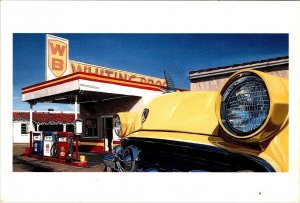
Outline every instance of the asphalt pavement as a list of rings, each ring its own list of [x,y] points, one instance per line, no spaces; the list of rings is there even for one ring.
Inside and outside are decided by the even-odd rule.
[[[26,156],[22,156],[22,154],[25,150],[26,147],[29,147],[29,144],[13,144],[13,172],[103,172],[104,169],[103,158],[106,154],[104,153],[97,153],[79,152],[79,155],[83,155],[85,156],[85,160],[89,163],[88,167],[77,167],[69,165],[42,160],[37,159]]]

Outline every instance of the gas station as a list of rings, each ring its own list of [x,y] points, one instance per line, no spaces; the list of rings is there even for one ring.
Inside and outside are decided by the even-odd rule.
[[[32,153],[38,155],[36,144],[40,150],[46,150],[48,151],[46,156],[50,156],[49,151],[51,147],[46,148],[45,143],[54,139],[53,132],[36,132],[32,123],[32,113],[35,104],[45,102],[49,103],[74,104],[74,109],[75,119],[81,126],[80,132],[75,133],[75,137],[65,136],[65,139],[61,136],[55,139],[66,142],[70,139],[77,139],[76,145],[78,145],[80,151],[100,153],[111,150],[113,146],[119,144],[119,139],[113,130],[113,116],[118,112],[132,112],[137,110],[153,98],[161,94],[166,86],[166,81],[163,79],[109,68],[85,63],[69,59],[69,40],[51,35],[46,35],[45,81],[37,84],[22,88],[22,101],[30,103],[30,124]],[[80,120],[76,120],[78,111],[80,114]],[[67,132],[55,132],[57,136]],[[39,144],[38,140],[44,140],[44,144]],[[58,159],[61,151],[56,152]]]

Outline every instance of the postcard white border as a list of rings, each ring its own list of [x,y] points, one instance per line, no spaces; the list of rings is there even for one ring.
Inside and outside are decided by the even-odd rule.
[[[265,2],[198,2],[194,1],[176,2],[124,2],[67,1],[63,2],[40,1],[1,1],[1,148],[1,201],[26,202],[80,202],[175,202],[299,202],[299,197],[299,117],[300,107],[299,91],[300,83],[299,77],[300,61],[299,53],[300,43],[300,31],[299,27],[300,13],[300,2]],[[257,173],[253,174],[235,173],[151,173],[119,174],[97,173],[12,173],[12,76],[12,51],[13,33],[285,33],[289,33],[290,81],[290,172],[273,174]],[[45,187],[49,187],[53,193],[45,195]]]

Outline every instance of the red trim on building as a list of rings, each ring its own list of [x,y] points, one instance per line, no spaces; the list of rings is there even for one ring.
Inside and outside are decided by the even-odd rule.
[[[47,84],[47,85],[40,86],[40,84],[35,85],[33,85],[37,87],[31,87],[30,90],[26,90],[26,88],[23,88],[22,90],[22,94],[26,94],[27,93],[32,92],[46,88],[54,86],[65,83],[79,79],[80,78],[70,78],[70,79],[59,81],[52,83],[54,81],[51,81],[51,84]]]
[[[105,152],[104,147],[104,146],[88,145],[80,145],[79,147],[79,151],[82,152],[90,152],[97,153],[101,153]]]
[[[44,123],[73,123],[75,119],[75,115],[71,113],[58,113],[40,112],[33,112],[33,122]],[[30,113],[28,112],[13,112],[13,121],[29,121],[30,117]],[[78,118],[80,117],[80,114],[77,114]]]
[[[113,140],[113,145],[119,145],[121,143],[120,140]]]
[[[101,140],[97,142],[88,142],[88,144],[85,143],[87,142],[85,142],[81,144],[80,143],[79,150],[81,152],[88,152],[101,153],[105,153],[104,144],[104,140]],[[113,140],[113,147],[119,145],[120,145],[120,140]],[[108,153],[110,152],[105,152]]]
[[[81,73],[75,73],[55,79],[43,82],[23,88],[22,87],[22,92],[23,94],[35,91],[49,87],[57,85],[76,80],[80,79],[98,82],[108,83],[110,84],[114,84],[131,87],[150,90],[158,91],[162,91],[160,90],[166,87],[164,86],[155,85],[153,84],[143,83],[121,79],[117,79],[110,77],[104,76],[100,76],[95,74],[85,73],[79,72]],[[94,78],[84,77],[89,76],[96,77],[94,76],[98,77],[93,79]],[[109,79],[109,81],[105,80],[100,80],[103,79]],[[52,84],[47,84],[50,83]],[[43,85],[42,87],[40,86]]]
[[[65,79],[66,78],[72,77],[77,75],[80,73],[73,73],[71,74],[57,78],[51,80],[45,81],[32,85],[22,88],[22,91],[30,88],[34,88],[34,87],[46,84],[50,82],[53,82]]]
[[[162,86],[153,84],[145,83],[134,81],[123,79],[111,77],[98,75],[97,74],[89,73],[81,72],[77,72],[79,73],[72,73],[75,74],[80,74],[88,76],[95,77],[95,76],[100,78],[113,80],[118,81],[128,82],[138,85],[148,85],[159,88],[164,88],[167,86]]]
[[[150,84],[144,83],[140,83],[133,81],[124,81],[124,80],[121,82],[121,81],[115,80],[109,81],[105,81],[97,79],[88,78],[84,77],[80,77],[80,79],[88,80],[91,81],[107,83],[120,85],[132,87],[143,89],[159,90],[159,88],[166,88],[163,86],[152,85]],[[128,82],[134,84],[127,84]],[[147,86],[151,86],[152,87],[145,87]],[[123,82],[125,82],[127,83],[122,83]],[[146,86],[144,86],[145,84]]]

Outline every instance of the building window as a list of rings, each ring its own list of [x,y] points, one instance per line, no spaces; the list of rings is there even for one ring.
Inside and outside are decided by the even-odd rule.
[[[66,125],[66,131],[69,132],[74,132],[74,125],[72,124],[68,124],[70,125]]]
[[[41,131],[63,131],[63,125],[57,124],[43,124],[45,125],[40,125],[38,130]]]
[[[27,132],[27,124],[25,123],[21,123],[21,134],[24,135],[25,134],[26,136]]]
[[[84,136],[87,137],[98,137],[97,122],[97,118],[87,118],[86,120],[85,118],[84,125],[84,130],[85,128]]]

